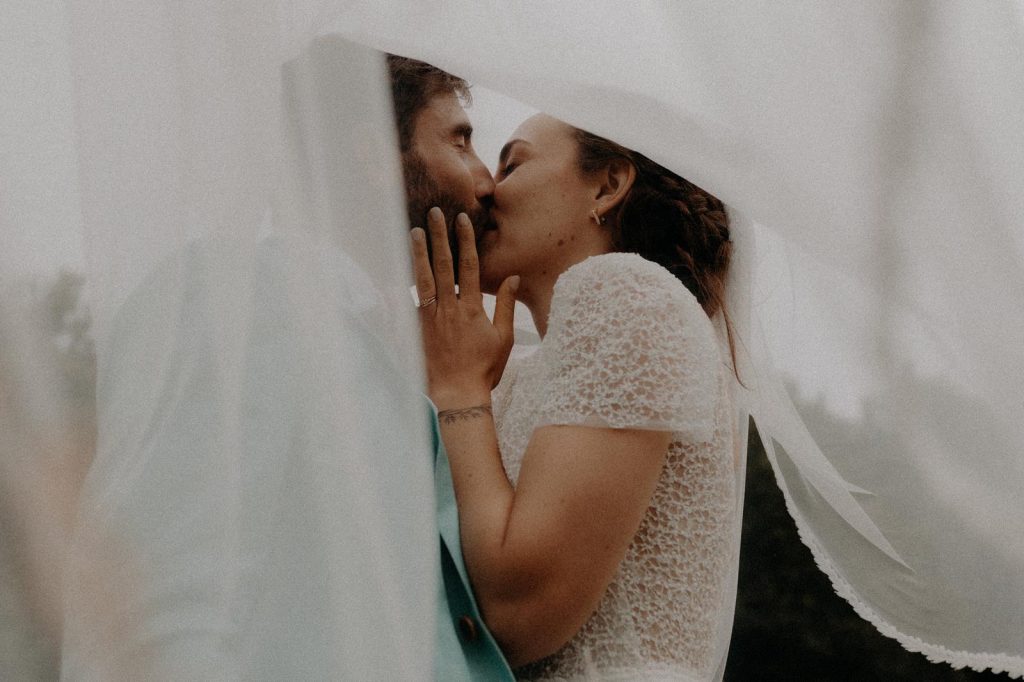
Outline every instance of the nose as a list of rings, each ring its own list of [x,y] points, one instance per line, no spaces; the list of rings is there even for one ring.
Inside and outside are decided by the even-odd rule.
[[[491,197],[493,194],[495,186],[494,180],[490,172],[484,163],[474,153],[470,161],[470,172],[473,179],[475,195],[478,200]]]

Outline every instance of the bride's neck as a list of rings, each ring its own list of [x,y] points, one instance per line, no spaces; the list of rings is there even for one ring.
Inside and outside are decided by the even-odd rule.
[[[612,251],[610,234],[606,231],[595,233],[589,241],[581,240],[578,247],[573,253],[564,255],[556,272],[544,270],[521,280],[517,297],[530,311],[539,336],[543,339],[546,334],[554,286],[559,278],[566,270],[590,257],[608,253]]]
[[[517,297],[530,311],[535,327],[541,339],[546,335],[551,301],[553,294],[554,281],[542,283],[529,283],[523,282],[520,286]]]

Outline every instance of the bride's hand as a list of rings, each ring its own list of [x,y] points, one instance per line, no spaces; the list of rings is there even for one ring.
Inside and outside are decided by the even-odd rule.
[[[433,254],[433,270],[428,255],[426,235],[421,228],[414,228],[411,234],[416,287],[420,303],[419,314],[426,360],[428,393],[439,410],[457,409],[490,403],[490,392],[500,379],[513,344],[513,318],[518,275],[506,279],[498,289],[493,323],[483,308],[479,279],[479,265],[472,225],[466,214],[459,214],[455,221],[459,250],[459,295],[455,293],[454,266],[443,213],[436,206],[428,214],[427,221]]]

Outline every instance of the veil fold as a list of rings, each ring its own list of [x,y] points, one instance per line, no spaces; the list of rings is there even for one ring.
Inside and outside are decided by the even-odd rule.
[[[4,81],[18,107],[2,120],[4,202],[2,240],[25,244],[41,265],[34,271],[3,255],[4,296],[26,299],[9,281],[48,282],[50,269],[73,268],[86,283],[89,340],[95,350],[95,442],[78,442],[88,474],[64,487],[58,433],[68,339],[77,330],[56,293],[40,297],[57,312],[41,323],[14,306],[0,307],[0,329],[37,331],[41,369],[25,353],[29,332],[0,347],[3,389],[0,521],[27,530],[5,546],[0,572],[5,605],[15,565],[54,567],[40,576],[38,606],[0,614],[3,643],[46,635],[50,649],[1,661],[0,678],[21,679],[23,671],[57,653],[62,679],[419,679],[432,658],[439,559],[432,493],[432,450],[423,400],[418,334],[407,291],[411,283],[401,182],[383,57],[373,50],[334,39],[326,49],[315,27],[324,5],[311,2],[70,1],[0,9],[0,25],[13,27],[2,50]],[[56,236],[71,234],[81,246],[67,257],[47,249]],[[31,419],[9,431],[14,406],[21,406]],[[45,33],[60,49],[38,50],[32,42]],[[53,148],[71,158],[59,165],[44,156]],[[43,96],[29,82],[41,73]]]
[[[588,3],[586,7],[466,2],[427,6],[397,1],[371,15],[357,2],[337,12],[332,28],[361,43],[425,60],[643,153],[721,197],[732,209],[737,246],[729,303],[738,327],[742,386],[736,386],[741,423],[752,414],[801,536],[838,592],[883,633],[938,662],[1024,674],[1024,515],[1017,493],[1024,481],[1021,387],[1024,383],[1024,195],[1019,191],[1024,169],[1024,21],[1013,3],[806,4],[650,2],[623,12],[615,2]]]

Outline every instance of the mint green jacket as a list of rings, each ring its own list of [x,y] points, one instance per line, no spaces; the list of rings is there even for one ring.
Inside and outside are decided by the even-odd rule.
[[[483,623],[472,592],[462,557],[458,516],[449,463],[440,435],[436,411],[431,404],[430,415],[435,456],[434,472],[437,521],[440,533],[441,572],[438,586],[435,667],[435,679],[440,682],[481,681],[512,682],[514,677],[494,639]]]

